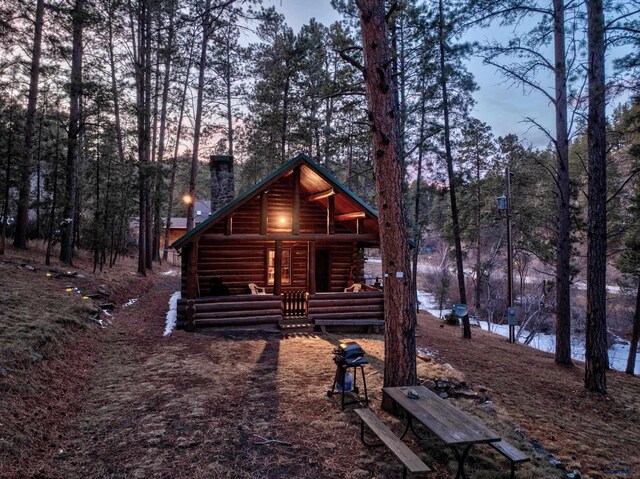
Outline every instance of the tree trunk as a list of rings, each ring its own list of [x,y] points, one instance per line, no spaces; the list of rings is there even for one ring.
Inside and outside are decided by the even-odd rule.
[[[178,118],[178,122],[171,169],[168,200],[167,217],[165,228],[163,261],[168,259],[168,253],[170,237],[170,231],[176,174],[178,153],[180,144],[182,125],[184,117],[184,112],[186,101],[186,95],[189,83],[189,73],[192,65],[194,41],[192,36],[190,43],[188,62],[185,75]]]
[[[476,285],[474,309],[476,317],[479,317],[481,305],[481,301],[483,274],[482,262],[481,219],[481,159],[477,150],[478,144],[476,142],[476,175],[475,179],[476,185],[476,216],[475,221],[476,225]]]
[[[33,48],[30,71],[30,82],[25,127],[24,159],[21,164],[20,173],[19,195],[16,228],[14,238],[14,247],[26,249],[27,245],[31,183],[31,170],[33,162],[33,139],[35,128],[35,122],[37,106],[41,52],[42,34],[44,19],[44,12],[45,4],[44,0],[37,0],[36,5]]]
[[[189,192],[190,200],[187,210],[187,232],[191,230],[194,226],[194,208],[196,197],[196,181],[198,166],[199,145],[200,141],[203,110],[203,105],[204,89],[207,54],[207,47],[211,32],[211,0],[206,0],[204,13],[202,19],[202,39],[199,66],[199,71],[197,91],[196,113],[194,127],[194,135],[192,155],[189,184]]]
[[[282,125],[281,140],[281,162],[284,163],[286,159],[287,136],[288,126],[288,115],[289,101],[290,79],[289,73],[287,70],[287,76],[285,82],[283,93],[283,98]]]
[[[73,252],[74,226],[76,221],[77,179],[77,170],[78,166],[81,106],[80,102],[82,93],[83,34],[85,11],[84,13],[85,0],[76,0],[72,15],[72,56],[70,90],[70,97],[67,158],[65,172],[66,177],[62,233],[59,260],[66,264],[72,264]]]
[[[164,69],[164,74],[162,86],[162,94],[159,131],[157,165],[158,165],[157,180],[157,185],[160,185],[162,178],[160,173],[164,159],[165,147],[165,141],[167,110],[170,83],[171,61],[173,56],[174,40],[174,30],[175,4],[172,4],[171,10],[169,14],[169,21],[167,41],[165,46]],[[157,240],[159,245],[162,226],[160,218],[160,190],[158,186],[156,198],[156,212],[155,210],[157,229]],[[165,237],[162,260],[167,260],[168,238]],[[172,171],[172,177],[174,183],[175,181],[175,167]],[[169,196],[172,202],[172,191]],[[168,205],[169,212],[172,205]]]
[[[605,50],[604,17],[602,0],[587,0],[588,31],[588,81],[589,85],[587,129],[588,141],[588,188],[587,309],[585,365],[585,389],[606,394],[606,378],[605,373],[608,366],[606,312],[606,197],[607,193],[606,176],[606,128],[605,105]]]
[[[47,99],[47,95],[45,94],[42,110],[39,123],[37,146],[36,165],[36,201],[35,205],[36,213],[35,237],[39,239],[42,238],[41,233],[41,205],[42,199],[41,195],[42,185],[42,143],[45,118],[46,118],[48,105]]]
[[[124,145],[122,132],[120,112],[120,97],[116,75],[116,65],[114,52],[113,29],[113,22],[112,15],[115,15],[115,9],[112,7],[109,12],[111,14],[108,19],[108,50],[111,79],[111,88],[115,126],[116,141],[119,161],[121,165],[125,163]]]
[[[147,76],[150,72],[148,65],[150,61],[150,52],[148,48],[147,36],[151,34],[148,29],[149,24],[150,8],[148,0],[140,2],[134,23],[133,11],[130,12],[131,18],[131,30],[136,88],[136,112],[138,145],[137,150],[138,160],[139,214],[138,255],[138,273],[145,275],[148,263],[147,240],[147,219],[149,196],[148,184],[149,170],[149,146],[150,141],[149,130],[149,120],[147,116],[148,109],[145,103],[148,97],[147,92]],[[135,26],[137,22],[137,36]]]
[[[56,105],[57,120],[56,129],[55,147],[52,194],[52,198],[50,214],[47,237],[47,244],[45,256],[45,264],[49,266],[50,262],[55,225],[56,214],[55,213],[57,207],[58,193],[58,168],[60,156],[60,129],[61,131],[60,122],[60,111],[59,104]]]
[[[639,282],[636,299],[636,306],[635,310],[632,336],[628,360],[626,368],[626,373],[634,376],[635,370],[636,358],[638,346],[638,342],[640,341],[640,282]]]
[[[564,0],[554,0],[554,44],[555,66],[555,111],[556,117],[557,207],[556,274],[556,300],[557,306],[555,363],[565,365],[572,365],[571,352],[571,316],[570,293],[570,263],[571,255],[570,232],[570,211],[569,207],[570,195],[569,170],[569,143],[568,139],[565,44]]]
[[[412,282],[415,295],[416,307],[416,312],[419,312],[419,302],[417,296],[417,277],[419,256],[422,245],[422,237],[423,231],[421,217],[421,208],[422,190],[421,186],[422,180],[423,161],[425,137],[426,117],[426,101],[425,94],[422,92],[420,102],[420,120],[418,146],[417,173],[416,180],[416,187],[414,209],[414,245],[412,269]],[[424,93],[424,79],[420,88]]]
[[[153,217],[152,210],[153,199],[152,189],[155,170],[154,166],[151,162],[152,140],[151,133],[151,118],[152,90],[151,86],[152,68],[152,8],[156,5],[150,0],[147,4],[147,8],[144,43],[145,47],[144,80],[144,125],[146,146],[145,151],[145,163],[147,167],[147,171],[145,177],[145,218],[146,222],[145,231],[145,260],[147,269],[152,269],[153,265],[153,232],[152,223]]]
[[[14,128],[13,119],[13,113],[14,109],[10,102],[9,107],[9,115],[8,124],[9,126],[6,155],[7,161],[5,175],[5,182],[3,208],[1,229],[0,234],[0,256],[5,254],[7,224],[8,220],[11,183],[11,172],[13,152],[13,132]]]
[[[440,61],[440,79],[442,94],[442,98],[444,121],[444,138],[450,197],[456,261],[459,296],[459,303],[467,305],[463,261],[463,255],[461,243],[461,235],[456,193],[456,180],[453,168],[453,161],[451,149],[449,117],[449,111],[445,57],[445,40],[443,7],[442,0],[439,0],[439,39]],[[471,330],[468,315],[465,315],[462,320],[463,324],[463,337],[467,339],[471,339]]]
[[[228,152],[230,156],[234,156],[234,134],[233,121],[232,98],[232,78],[231,73],[232,69],[231,62],[231,46],[229,40],[230,37],[227,37],[225,45],[226,53],[225,71],[224,71],[226,86],[227,130]]]
[[[406,227],[403,214],[402,171],[397,132],[397,110],[395,100],[395,90],[390,58],[387,27],[383,0],[355,0],[359,9],[365,67],[364,74],[369,121],[371,125],[378,212],[379,216],[382,268],[384,276],[385,350],[384,386],[413,386],[417,381],[415,338],[416,314],[409,273],[410,269]],[[387,410],[393,410],[393,400],[384,396],[382,406]]]

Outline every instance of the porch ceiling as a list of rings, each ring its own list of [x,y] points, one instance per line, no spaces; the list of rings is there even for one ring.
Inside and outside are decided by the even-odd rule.
[[[323,178],[318,172],[304,163],[301,167],[300,180],[301,189],[304,195],[311,195],[324,192],[333,188],[335,192],[334,199],[335,212],[336,216],[350,214],[350,213],[361,212],[365,214],[365,229],[368,231],[378,231],[378,225],[377,218],[371,216],[366,209],[349,195],[342,192],[332,183]],[[327,209],[328,199],[325,197],[315,201]]]

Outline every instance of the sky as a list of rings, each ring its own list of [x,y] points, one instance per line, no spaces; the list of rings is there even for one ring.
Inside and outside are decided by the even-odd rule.
[[[471,58],[468,62],[468,68],[473,74],[480,89],[474,93],[475,105],[472,115],[491,126],[495,137],[502,136],[512,133],[516,134],[528,145],[538,148],[546,148],[549,142],[545,134],[530,123],[523,120],[530,117],[547,129],[553,132],[555,124],[553,106],[539,93],[528,94],[518,87],[505,83],[504,78],[491,66],[483,64],[480,58]],[[264,0],[264,7],[274,6],[278,12],[284,15],[289,26],[296,32],[312,18],[326,25],[339,20],[341,16],[330,6],[330,0]],[[507,28],[494,27],[482,30],[478,29],[467,34],[466,40],[483,42],[499,36],[498,40],[509,38],[512,33]]]
[[[472,115],[491,126],[495,137],[515,133],[528,144],[540,148],[546,148],[548,141],[542,132],[528,123],[522,122],[525,117],[533,117],[546,128],[552,129],[554,122],[553,109],[540,94],[525,95],[516,87],[505,84],[503,78],[499,76],[494,67],[483,65],[479,58],[471,58],[468,63],[468,68],[473,74],[480,89],[473,94],[476,102]],[[296,32],[312,18],[326,25],[339,20],[341,16],[330,6],[330,0],[265,0],[262,4],[266,7],[274,6],[278,12],[284,15],[289,26]],[[489,36],[486,30],[475,31],[469,38],[470,41],[482,41]]]

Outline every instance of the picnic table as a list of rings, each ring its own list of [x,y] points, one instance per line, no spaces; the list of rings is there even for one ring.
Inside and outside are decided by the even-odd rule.
[[[400,438],[402,439],[410,429],[419,439],[423,438],[415,431],[413,421],[417,421],[434,434],[447,446],[451,449],[458,462],[456,479],[464,478],[464,464],[471,448],[476,444],[489,444],[501,441],[500,436],[461,411],[424,386],[417,386],[413,387],[383,387],[383,391],[407,412],[407,425]],[[419,397],[414,400],[406,395],[411,390],[417,392]]]

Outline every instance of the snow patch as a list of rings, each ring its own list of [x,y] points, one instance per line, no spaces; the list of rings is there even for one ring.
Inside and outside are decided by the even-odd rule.
[[[162,275],[167,276],[178,276],[179,274],[177,270],[172,269],[161,273]]]
[[[611,346],[608,350],[610,366],[613,369],[620,371],[625,371],[630,347],[630,342],[620,338],[616,338],[616,343]],[[437,303],[433,294],[418,290],[418,298],[420,309],[428,312],[437,318],[441,318],[445,315],[451,312],[451,308],[438,309]],[[527,346],[546,352],[553,354],[555,353],[555,335],[538,333],[534,337]],[[571,336],[571,348],[572,360],[585,362],[585,341],[584,337]],[[492,324],[489,326],[486,321],[476,321],[482,329],[507,338],[509,337],[509,325]],[[517,339],[520,344],[524,344],[524,339],[528,336],[529,332],[524,330]],[[636,371],[640,371],[640,354],[636,359]]]
[[[123,307],[127,307],[132,305],[136,303],[138,300],[138,298],[131,298],[133,299],[129,299],[123,306]]]
[[[420,310],[429,312],[429,313],[437,318],[441,319],[445,315],[451,312],[451,308],[438,309],[438,305],[434,295],[425,291],[417,290],[417,297],[419,305]]]
[[[176,291],[171,297],[168,302],[169,306],[166,316],[166,323],[164,332],[163,336],[169,336],[175,327],[177,319],[177,303],[181,296],[181,291]]]
[[[617,337],[617,342],[610,347],[608,352],[610,365],[611,368],[620,371],[625,371],[630,347],[630,342]],[[537,333],[528,345],[536,349],[553,354],[555,353],[555,347],[556,339],[554,334],[547,334]],[[573,360],[585,362],[585,341],[583,337],[572,336],[571,341],[571,354]],[[491,332],[509,338],[509,329],[508,325],[503,325],[491,324]],[[521,336],[517,338],[518,342],[522,343],[528,332],[525,330]],[[482,329],[487,330],[487,323],[481,320],[480,325]],[[640,365],[640,357],[636,357],[636,372]]]

